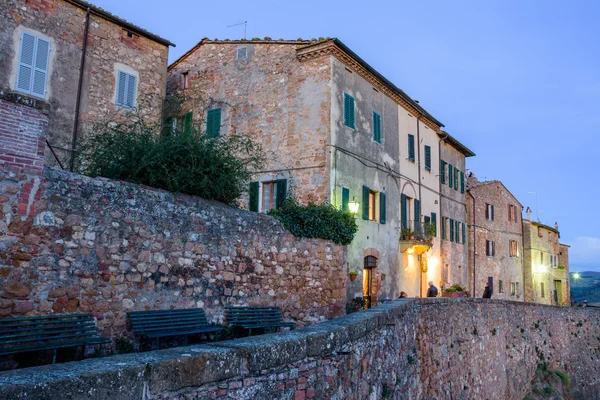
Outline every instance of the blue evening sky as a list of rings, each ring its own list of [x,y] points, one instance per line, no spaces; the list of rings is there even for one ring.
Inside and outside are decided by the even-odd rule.
[[[468,160],[468,167],[481,179],[500,179],[525,206],[530,206],[536,215],[536,196],[528,192],[537,192],[541,222],[551,225],[558,221],[562,242],[571,245],[571,270],[600,270],[600,227],[596,202],[599,195],[600,143],[600,45],[600,2],[590,0],[569,2],[552,0],[354,1],[266,1],[118,0],[91,0],[97,5],[174,42],[178,46],[170,50],[170,63],[203,38],[242,38],[243,26],[226,28],[232,24],[248,20],[247,37],[296,38],[337,37],[445,124],[448,131],[478,155]]]

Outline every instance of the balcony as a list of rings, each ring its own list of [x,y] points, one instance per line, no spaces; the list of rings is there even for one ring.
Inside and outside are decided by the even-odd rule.
[[[400,236],[400,249],[401,253],[407,252],[411,254],[421,255],[430,249],[433,245],[433,238],[435,235],[435,225],[429,223],[421,224],[420,221],[414,221],[410,220],[408,221],[403,221]]]

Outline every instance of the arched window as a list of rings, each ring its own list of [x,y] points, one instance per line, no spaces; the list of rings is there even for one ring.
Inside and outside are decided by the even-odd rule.
[[[366,256],[364,259],[364,267],[365,269],[378,267],[377,266],[377,258],[373,256]]]

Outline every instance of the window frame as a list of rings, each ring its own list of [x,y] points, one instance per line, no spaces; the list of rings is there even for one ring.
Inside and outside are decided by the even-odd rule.
[[[259,211],[265,213],[266,213],[272,209],[276,209],[277,199],[277,180],[268,181],[260,182],[261,185],[260,190],[260,201],[259,206],[260,204]],[[270,190],[269,197],[269,207],[267,210],[265,207],[265,187],[269,185]]]
[[[117,67],[117,80],[116,89],[115,104],[123,108],[131,110],[136,108],[137,98],[137,92],[139,85],[139,79],[137,75],[131,73]],[[121,80],[120,79],[122,73],[125,77],[124,99],[124,103],[119,101],[119,96]],[[131,104],[128,104],[129,96],[129,88],[130,82],[133,77],[134,81],[134,85],[133,98]]]
[[[48,38],[42,36],[42,34],[22,31],[20,37],[19,47],[17,55],[17,73],[15,81],[15,91],[40,98],[45,99],[48,92],[48,83],[50,72],[50,56],[52,49],[52,41]],[[33,39],[33,44],[31,64],[28,64],[22,61],[23,51],[23,47],[25,40],[25,35],[31,36]],[[48,49],[46,55],[45,69],[40,68],[37,66],[38,62],[38,48],[40,40],[47,43]],[[24,66],[31,69],[29,76],[29,87],[26,89],[19,87],[21,75],[21,71]],[[44,93],[42,94],[34,92],[36,72],[44,74]]]

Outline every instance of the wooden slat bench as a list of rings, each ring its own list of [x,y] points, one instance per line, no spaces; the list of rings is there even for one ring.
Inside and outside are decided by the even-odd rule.
[[[275,306],[227,306],[226,309],[227,319],[231,327],[241,327],[248,330],[250,335],[252,335],[252,329],[276,329],[280,327],[288,327],[291,329],[295,329],[295,322],[284,322],[280,308]]]
[[[158,347],[160,347],[159,339],[162,337],[199,334],[204,333],[214,333],[216,342],[219,333],[223,328],[211,326],[207,321],[204,309],[200,308],[191,308],[189,309],[167,310],[141,311],[128,313],[134,334],[152,339],[156,339]]]
[[[54,350],[53,363],[56,363],[56,351],[60,348],[74,347],[90,345],[100,345],[98,356],[102,355],[102,345],[110,342],[112,340],[98,336],[94,319],[92,314],[69,314],[62,315],[14,318],[6,318],[0,319],[0,355],[6,355],[45,350]]]

